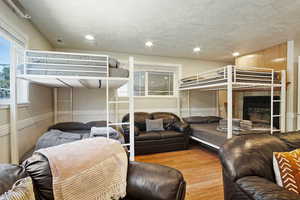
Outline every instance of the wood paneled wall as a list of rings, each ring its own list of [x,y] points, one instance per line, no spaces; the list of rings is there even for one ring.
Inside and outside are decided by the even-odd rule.
[[[255,52],[235,58],[235,65],[239,66],[260,67],[269,68],[273,68],[276,70],[286,70],[287,68],[287,43],[281,43],[283,44],[276,45],[266,49]]]
[[[276,70],[276,71],[281,70],[286,70],[287,68],[287,43],[281,43],[283,44],[276,45],[266,49],[261,50],[241,56],[240,56],[235,59],[235,66],[252,67],[272,68]],[[219,94],[219,113],[221,117],[227,117],[226,110],[228,109],[224,107],[227,105],[227,98],[226,91],[220,91]],[[239,105],[241,105],[237,102],[240,100],[240,95],[243,95],[243,92],[234,91],[233,96],[233,117],[238,118],[242,117],[239,113],[240,108]],[[248,92],[250,91],[246,91],[244,92]]]

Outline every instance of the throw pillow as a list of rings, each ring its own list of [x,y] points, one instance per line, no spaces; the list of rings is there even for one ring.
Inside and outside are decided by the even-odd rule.
[[[300,194],[300,149],[296,149],[296,150],[289,152],[274,152],[273,155],[273,166],[275,174],[277,184],[282,187],[297,194]]]
[[[163,119],[156,119],[154,120],[146,119],[146,130],[147,132],[154,131],[164,131],[163,124]]]
[[[17,181],[13,186],[12,189],[2,195],[0,195],[0,199],[7,200],[35,200],[35,198],[32,181],[30,177],[26,177]]]

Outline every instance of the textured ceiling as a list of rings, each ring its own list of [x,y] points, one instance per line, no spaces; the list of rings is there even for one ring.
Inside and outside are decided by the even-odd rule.
[[[100,50],[141,54],[191,58],[222,61],[232,61],[231,53],[237,51],[243,54],[271,46],[296,37],[300,32],[300,0],[294,0],[105,0],[20,0],[23,5],[31,16],[33,22],[48,39],[54,47],[93,50]],[[95,44],[84,40],[84,34],[93,34],[96,38]],[[154,45],[151,49],[145,48],[144,43],[148,40],[153,41]],[[202,51],[198,54],[193,54],[192,49],[196,46],[200,46]],[[61,38],[65,44],[57,44],[57,38]]]

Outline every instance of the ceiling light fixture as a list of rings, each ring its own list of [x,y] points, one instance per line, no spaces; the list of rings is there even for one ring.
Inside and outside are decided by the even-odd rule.
[[[197,53],[201,51],[201,48],[199,47],[195,47],[193,50],[193,52]]]
[[[240,55],[240,53],[239,52],[235,52],[231,54],[233,55],[232,56],[236,57]]]
[[[154,46],[152,45],[154,44],[150,41],[147,41],[145,44],[145,46],[150,47]]]
[[[85,35],[85,39],[88,40],[93,41],[91,40],[95,40],[95,37],[93,35],[89,34],[87,35]]]

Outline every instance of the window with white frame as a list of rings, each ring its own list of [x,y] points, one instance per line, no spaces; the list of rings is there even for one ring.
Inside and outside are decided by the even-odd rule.
[[[18,38],[17,34],[6,26],[0,20],[0,104],[10,104],[11,94],[10,95],[11,80],[12,76],[11,71],[12,67],[15,67],[18,73],[18,66],[23,65],[24,61],[25,40]],[[18,92],[17,96],[18,98],[18,103],[28,103],[28,87],[29,85],[27,81],[23,80],[17,80],[17,84]]]
[[[170,68],[158,66],[146,67],[136,67],[135,65],[136,70],[134,73],[134,96],[139,97],[171,97],[175,96],[176,92],[175,93],[177,79],[178,75],[178,67],[170,67]],[[123,96],[127,96],[127,85],[126,85],[118,89],[118,96],[122,97]]]

